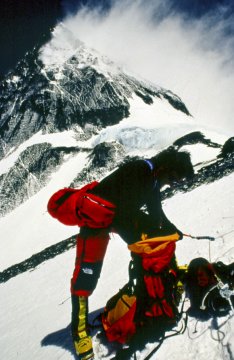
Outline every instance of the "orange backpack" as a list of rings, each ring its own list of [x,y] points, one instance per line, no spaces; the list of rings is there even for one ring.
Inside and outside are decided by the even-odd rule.
[[[136,296],[129,292],[128,284],[125,286],[107,302],[106,306],[102,315],[102,323],[107,339],[111,342],[116,341],[122,344],[127,343],[136,332],[136,325],[134,321],[136,309]]]
[[[141,241],[127,246],[132,253],[132,258],[129,268],[129,282],[115,295],[108,301],[102,315],[102,322],[105,333],[109,341],[116,341],[120,343],[128,343],[137,331],[137,330],[154,322],[160,325],[160,321],[171,325],[175,324],[177,313],[178,315],[175,293],[177,289],[176,286],[177,281],[176,276],[176,271],[171,267],[174,260],[175,242],[179,239],[179,235],[176,233],[166,236],[158,237],[150,239],[143,235]]]

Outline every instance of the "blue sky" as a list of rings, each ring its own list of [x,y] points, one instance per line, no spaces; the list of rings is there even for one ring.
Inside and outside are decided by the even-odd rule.
[[[208,12],[216,9],[221,6],[222,7],[227,7],[230,13],[234,11],[234,4],[233,0],[168,0],[167,3],[168,11],[174,11],[180,13],[182,13],[190,18],[197,18],[202,16]],[[114,3],[118,1],[114,0],[61,0],[62,7],[65,11],[69,11],[73,13],[75,12],[83,6],[89,7],[90,8],[94,8],[98,6],[101,7],[104,11],[108,11]],[[148,0],[146,0],[145,3],[147,5]]]

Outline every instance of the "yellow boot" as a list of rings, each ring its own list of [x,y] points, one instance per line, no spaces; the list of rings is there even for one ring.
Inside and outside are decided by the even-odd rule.
[[[76,353],[79,357],[80,360],[88,360],[94,359],[94,355],[92,345],[92,340],[90,336],[86,336],[86,337],[74,341],[74,345],[75,347]]]
[[[94,359],[94,356],[92,344],[92,339],[89,335],[87,329],[88,305],[88,298],[83,296],[72,296],[72,333],[75,350],[77,355],[78,355],[80,360],[89,360]]]

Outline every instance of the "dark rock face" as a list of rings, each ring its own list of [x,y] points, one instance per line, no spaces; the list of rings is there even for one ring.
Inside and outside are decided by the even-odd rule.
[[[124,160],[125,156],[125,152],[124,148],[121,144],[114,142],[108,143],[104,142],[95,146],[95,147],[91,152],[88,157],[89,161],[87,165],[78,175],[74,180],[70,186],[73,187],[79,187],[84,184],[91,181],[98,180],[106,175],[116,167],[118,163],[120,163]]]
[[[162,193],[162,198],[172,197],[176,192],[181,191],[186,192],[194,189],[199,186],[203,184],[209,184],[230,174],[234,171],[234,157],[232,152],[225,157],[218,155],[216,159],[209,164],[204,163],[202,167],[198,171],[191,180],[178,184],[167,189]]]
[[[48,260],[53,258],[62,253],[70,249],[76,245],[76,236],[73,236],[60,242],[45,249],[38,253],[33,255],[29,258],[20,263],[14,265],[0,272],[0,283],[3,283],[16,276],[24,272],[35,268],[40,264]]]
[[[224,144],[221,151],[221,156],[225,157],[228,156],[233,156],[234,148],[234,137],[232,137],[228,139]]]
[[[45,143],[43,144],[37,144],[29,147],[21,153],[14,165],[8,172],[0,176],[0,215],[2,216],[9,212],[29,198],[41,189],[48,181],[52,172],[56,170],[58,166],[62,164],[65,154],[73,154],[81,150],[78,148],[52,148],[50,144]]]
[[[222,146],[218,144],[209,139],[205,138],[204,133],[203,135],[200,131],[196,131],[191,133],[190,133],[176,140],[173,144],[175,146],[179,148],[185,145],[195,144],[200,143],[207,145],[210,147],[219,148]]]
[[[0,215],[2,216],[8,213],[28,199],[46,185],[50,179],[51,174],[57,170],[64,162],[64,156],[68,155],[72,156],[82,151],[87,151],[89,154],[88,159],[88,164],[78,175],[74,180],[72,184],[67,184],[67,186],[80,187],[89,181],[97,180],[116,167],[116,164],[124,158],[125,152],[122,145],[114,142],[112,143],[102,143],[97,145],[93,150],[83,149],[76,147],[59,147],[53,148],[49,143],[37,144],[29,147],[21,153],[14,165],[8,172],[0,176]]]
[[[116,123],[128,115],[129,105],[126,98],[119,96],[119,93],[115,91],[115,86],[93,68],[89,67],[80,70],[75,68],[73,63],[72,69],[68,66],[63,71],[61,75],[61,79],[56,80],[56,73],[50,70],[46,71],[40,61],[36,61],[36,51],[32,54],[28,54],[27,56],[8,77],[1,85],[0,108],[0,114],[1,118],[0,122],[1,144],[0,155],[3,156],[10,147],[17,145],[28,139],[40,130],[44,133],[48,133],[61,131],[69,129],[76,125],[83,127],[88,124],[98,125],[102,127]]]
[[[190,114],[187,108],[183,102],[182,102],[180,98],[176,97],[175,97],[173,93],[169,91],[168,91],[164,94],[164,98],[168,100],[168,101],[174,108],[183,112],[187,115],[191,115]]]

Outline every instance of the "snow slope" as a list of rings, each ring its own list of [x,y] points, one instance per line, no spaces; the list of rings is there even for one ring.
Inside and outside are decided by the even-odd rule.
[[[74,354],[69,332],[70,313],[69,284],[75,257],[75,249],[71,249],[53,259],[43,263],[32,271],[26,272],[11,279],[0,286],[1,300],[0,329],[1,336],[0,340],[1,360],[23,360],[30,359],[39,360],[43,359],[54,360],[62,359],[67,360],[74,359]],[[234,254],[233,239],[234,233],[233,210],[234,190],[233,185],[234,173],[211,184],[202,186],[188,193],[180,193],[164,202],[164,209],[169,218],[183,231],[195,235],[207,235],[217,237],[214,242],[193,240],[185,237],[177,246],[177,255],[180,264],[185,263],[198,256],[203,256],[213,261],[218,259],[228,263],[234,261]],[[233,358],[234,348],[234,321],[233,317],[218,319],[221,329],[215,330],[212,321],[202,322],[197,323],[195,319],[189,318],[188,327],[185,334],[166,340],[152,359],[163,360],[167,359],[180,360],[195,359],[200,360],[213,359],[220,360]],[[129,258],[129,254],[126,246],[117,235],[113,235],[110,242],[104,263],[102,274],[95,292],[90,298],[90,312],[97,310],[105,305],[106,300],[116,292],[127,280],[127,269]],[[46,227],[47,236],[59,240],[61,227],[57,226]],[[19,207],[14,219],[14,228],[20,228],[20,214],[24,207]],[[34,245],[41,241],[41,232],[35,232],[31,240]],[[5,242],[6,253],[11,254],[11,242]],[[69,236],[71,229],[64,226],[63,234]],[[42,232],[45,225],[40,216],[37,221],[41,226]],[[18,259],[15,253],[15,257],[12,261]]]

